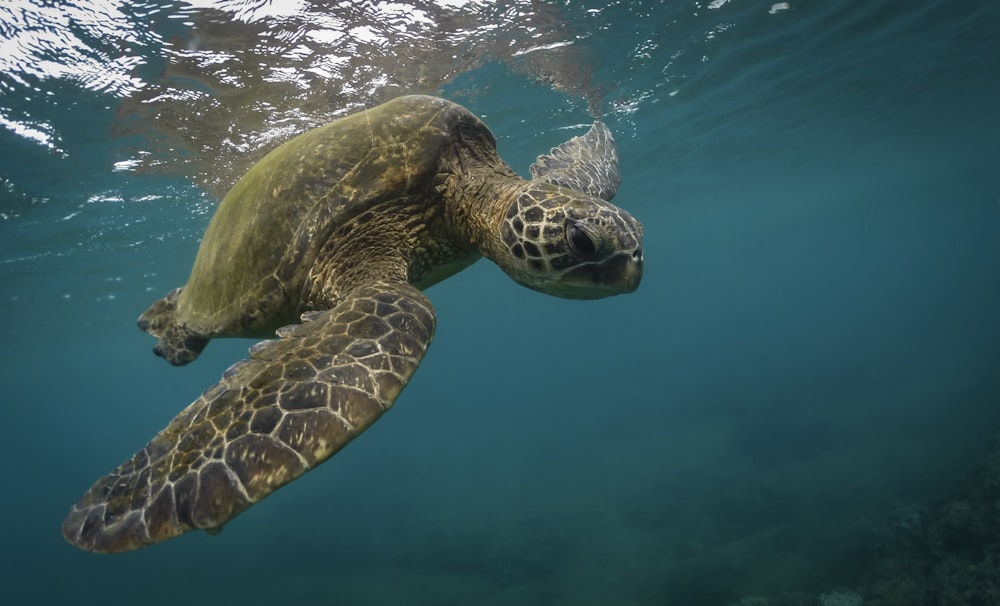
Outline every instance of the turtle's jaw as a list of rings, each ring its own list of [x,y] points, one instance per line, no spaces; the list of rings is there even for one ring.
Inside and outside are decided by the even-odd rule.
[[[528,284],[532,288],[558,297],[576,299],[597,299],[615,295],[634,292],[641,282],[643,271],[643,259],[641,247],[631,252],[619,252],[599,262],[586,263],[576,266],[549,280],[536,284]]]

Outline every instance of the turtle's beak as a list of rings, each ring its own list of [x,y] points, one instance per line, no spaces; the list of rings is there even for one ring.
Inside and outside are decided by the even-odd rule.
[[[540,290],[556,296],[578,299],[597,299],[619,294],[625,294],[633,292],[637,289],[641,281],[643,270],[643,255],[641,247],[637,247],[632,252],[622,251],[599,262],[583,264],[562,275],[557,283],[548,284]]]
[[[609,294],[621,294],[634,292],[638,287],[642,278],[644,261],[641,247],[636,247],[636,249],[630,252],[623,251],[612,256],[600,263],[600,269],[593,274],[598,284],[607,286],[610,290]]]
[[[635,291],[638,287],[642,278],[644,265],[643,252],[641,246],[637,246],[632,252],[627,261],[624,262],[621,269],[621,282],[623,285],[622,293],[630,293]]]

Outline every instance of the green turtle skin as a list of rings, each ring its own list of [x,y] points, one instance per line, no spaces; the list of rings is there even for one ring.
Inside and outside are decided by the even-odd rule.
[[[66,539],[83,549],[104,553],[132,550],[199,528],[213,533],[243,510],[332,456],[388,410],[417,368],[433,337],[437,318],[422,290],[486,256],[520,284],[555,296],[588,299],[635,291],[642,278],[641,224],[610,202],[620,182],[617,154],[610,131],[601,123],[540,157],[530,169],[532,180],[523,180],[498,157],[494,137],[478,118],[457,104],[430,96],[405,96],[304,133],[273,150],[245,174],[224,198],[206,231],[188,282],[154,303],[139,319],[139,327],[158,339],[154,352],[176,365],[190,363],[215,337],[279,337],[262,341],[125,463],[96,482],[71,509],[62,526]]]

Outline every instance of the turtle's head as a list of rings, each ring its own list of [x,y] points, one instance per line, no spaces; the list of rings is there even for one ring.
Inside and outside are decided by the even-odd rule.
[[[522,285],[545,293],[567,298],[594,299],[634,291],[639,286],[643,270],[642,225],[626,212],[604,200],[560,186],[532,180],[523,186],[513,198],[500,227],[500,242],[491,257],[505,272]]]

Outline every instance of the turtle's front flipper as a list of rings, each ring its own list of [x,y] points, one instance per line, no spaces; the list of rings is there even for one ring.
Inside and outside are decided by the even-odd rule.
[[[585,135],[575,137],[551,150],[548,154],[539,156],[534,164],[530,165],[530,172],[534,180],[542,181],[565,187],[609,201],[613,198],[621,181],[616,145],[609,129],[601,122],[595,122]]]
[[[237,364],[128,461],[96,483],[71,510],[63,524],[63,534],[72,544],[97,552],[120,552],[162,541],[196,528],[216,530],[246,508],[331,456],[381,416],[392,404],[420,362],[432,338],[436,320],[430,302],[414,287],[404,282],[386,282],[357,288],[334,309],[304,315],[302,324],[279,329],[280,340],[262,342],[251,348],[250,359]]]

